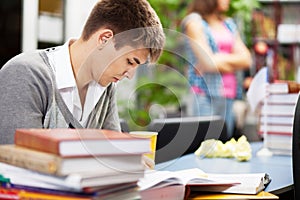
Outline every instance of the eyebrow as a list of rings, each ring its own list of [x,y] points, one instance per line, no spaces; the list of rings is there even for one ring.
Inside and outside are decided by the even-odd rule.
[[[133,58],[136,63],[139,64],[140,64],[140,63],[139,59],[135,58]]]

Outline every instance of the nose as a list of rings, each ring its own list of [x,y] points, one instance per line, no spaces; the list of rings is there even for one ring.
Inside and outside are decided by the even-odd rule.
[[[124,73],[124,77],[129,78],[127,79],[132,79],[134,77],[136,70],[136,68],[132,68],[128,70]]]

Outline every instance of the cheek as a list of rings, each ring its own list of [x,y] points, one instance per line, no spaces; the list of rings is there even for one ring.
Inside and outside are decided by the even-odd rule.
[[[119,59],[117,60],[111,64],[110,69],[113,72],[118,74],[125,73],[123,72],[127,71],[128,66],[126,60],[124,62],[124,59]]]

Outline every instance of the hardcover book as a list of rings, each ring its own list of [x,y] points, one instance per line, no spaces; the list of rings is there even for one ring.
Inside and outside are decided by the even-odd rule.
[[[286,135],[290,135],[290,137],[293,131],[293,125],[277,124],[260,124],[259,127],[259,133],[265,133],[263,132],[272,133],[276,133]]]
[[[274,116],[260,116],[259,124],[271,124],[284,125],[288,125],[293,126],[294,118],[294,116],[293,115],[289,116],[276,116],[272,115]]]
[[[141,171],[144,169],[144,165],[142,163],[142,154],[116,155],[109,156],[111,155],[88,157],[76,157],[64,158],[57,155],[39,151],[15,145],[9,145],[0,145],[0,162],[2,162],[16,166],[40,172],[60,176],[64,176],[73,173],[95,172],[96,174],[102,173],[103,175],[107,174],[111,174],[123,172],[132,172]]]
[[[299,94],[297,93],[289,93],[287,94],[272,94],[268,95],[267,99],[267,103],[276,104],[276,103],[279,104],[294,104],[294,106],[297,102]]]
[[[270,84],[267,86],[267,90],[269,93],[276,94],[281,94],[286,93],[284,94],[291,93],[298,93],[300,90],[300,84],[294,81],[280,80],[276,80],[275,82]]]
[[[281,116],[293,116],[295,111],[295,107],[297,107],[293,104],[263,104],[261,110],[261,115],[264,116],[272,115]]]
[[[63,157],[86,156],[113,155],[118,155],[137,154],[150,152],[150,138],[136,138],[127,133],[118,132],[109,130],[89,129],[17,129],[15,133],[15,144],[21,146],[41,151],[55,154]]]

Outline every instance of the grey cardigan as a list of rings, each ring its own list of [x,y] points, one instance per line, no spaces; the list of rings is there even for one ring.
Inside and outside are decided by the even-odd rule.
[[[90,128],[107,129],[120,131],[120,125],[116,103],[115,88],[115,84],[110,84],[106,89],[88,118],[87,127],[83,127],[73,116],[64,102],[56,86],[55,77],[47,57],[47,50],[40,50],[30,53],[23,53],[13,58],[4,65],[0,72],[0,144],[9,144],[14,143],[14,133],[17,128]]]

